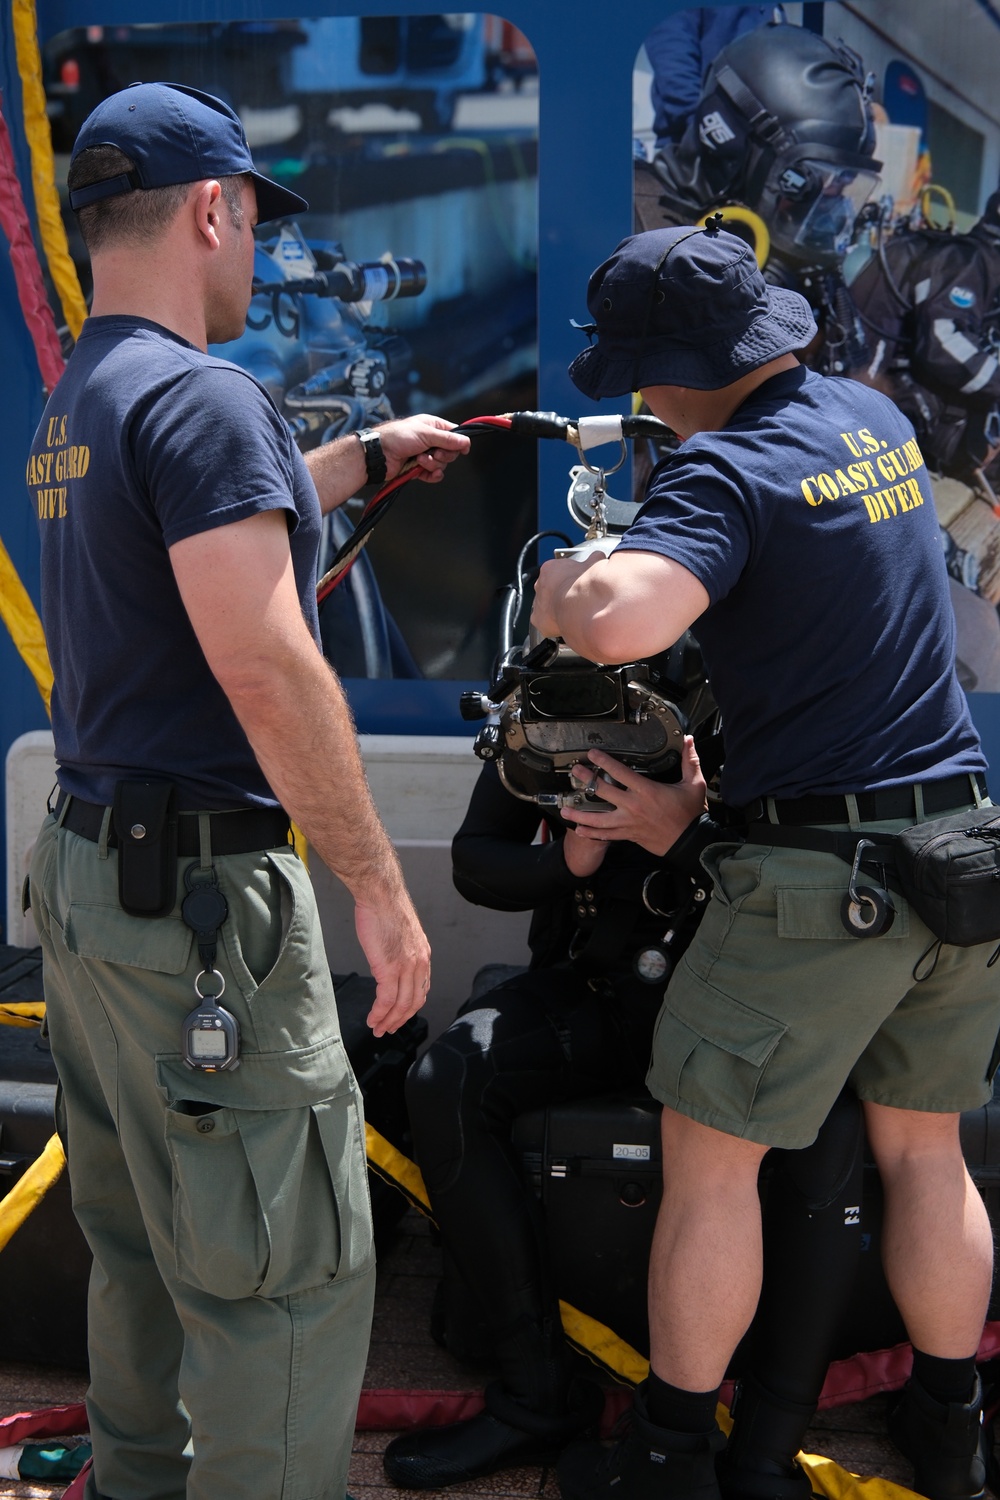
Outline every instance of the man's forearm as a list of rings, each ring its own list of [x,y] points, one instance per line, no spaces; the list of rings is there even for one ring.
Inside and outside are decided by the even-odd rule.
[[[670,647],[705,609],[710,601],[703,585],[684,567],[666,556],[636,551],[613,551],[609,557],[593,556],[582,562],[560,559],[544,563],[536,583],[532,622],[544,636],[561,636],[571,648],[590,661],[615,665],[653,654]]]
[[[308,648],[288,652],[286,661],[268,659],[239,684],[228,685],[230,699],[272,790],[326,864],[350,890],[356,902],[372,906],[406,892],[399,863],[370,794],[351,716],[339,680],[319,654]]]
[[[434,483],[441,480],[448,465],[469,448],[469,437],[453,429],[453,424],[431,414],[418,414],[378,425],[378,436],[385,464],[385,478],[393,480],[407,463],[412,465],[412,478]],[[338,507],[370,481],[364,450],[355,432],[312,450],[304,456],[316,489],[322,511],[326,513]]]
[[[364,453],[356,433],[352,433],[309,451],[304,457],[316,488],[323,514],[338,508],[367,483],[367,471]]]
[[[544,601],[537,590],[533,624],[546,635],[563,639],[574,651],[589,660],[602,663],[617,659],[604,654],[609,643],[601,635],[598,613],[602,604],[607,604],[606,590],[602,590],[594,570],[606,563],[603,558],[583,561],[562,560],[557,568],[550,568],[546,576],[549,585]]]

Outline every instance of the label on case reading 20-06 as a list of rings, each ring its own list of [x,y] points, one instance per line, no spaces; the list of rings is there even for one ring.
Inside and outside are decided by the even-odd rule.
[[[647,1161],[651,1159],[651,1148],[647,1145],[614,1143],[613,1148],[613,1159],[620,1160]]]

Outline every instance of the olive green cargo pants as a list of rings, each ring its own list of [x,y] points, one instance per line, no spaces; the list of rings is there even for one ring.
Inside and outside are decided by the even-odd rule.
[[[241,1023],[243,1057],[239,1069],[213,1074],[188,1069],[180,1058],[181,1021],[197,1003],[194,981],[201,966],[192,934],[178,914],[187,859],[178,861],[178,904],[170,917],[133,919],[117,903],[117,853],[59,827],[50,815],[39,834],[31,869],[32,907],[43,947],[48,1026],[61,1084],[60,1122],[67,1148],[75,1211],[94,1255],[89,1306],[91,1377],[88,1404],[95,1453],[90,1496],[116,1500],[343,1500],[370,1329],[374,1266],[360,1096],[345,1055],[310,880],[291,849],[218,858],[213,865],[229,907],[216,963],[226,982],[223,1003]]]

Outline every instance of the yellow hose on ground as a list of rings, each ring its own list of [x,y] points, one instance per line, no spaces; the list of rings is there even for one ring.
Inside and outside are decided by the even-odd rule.
[[[14,1233],[35,1208],[48,1190],[59,1178],[65,1166],[65,1156],[59,1136],[54,1133],[41,1154],[0,1202],[0,1252],[4,1248]]]
[[[0,1003],[0,1023],[17,1027],[38,1027],[43,1019],[45,1011],[44,1002],[38,1001],[30,1002],[6,1002]]]

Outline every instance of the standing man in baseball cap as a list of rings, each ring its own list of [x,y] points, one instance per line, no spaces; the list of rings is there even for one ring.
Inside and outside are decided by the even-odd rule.
[[[749,829],[745,842],[715,842],[702,855],[714,885],[710,908],[665,993],[647,1083],[663,1105],[664,1191],[650,1267],[651,1377],[638,1393],[629,1437],[610,1453],[593,1444],[567,1452],[558,1471],[566,1500],[625,1494],[633,1500],[717,1500],[764,1500],[790,1492],[780,1470],[745,1489],[714,1422],[719,1383],[756,1306],[761,1277],[758,1169],[767,1148],[807,1146],[847,1080],[861,1099],[885,1191],[884,1258],[888,1280],[914,1346],[913,1376],[889,1423],[895,1442],[914,1463],[915,1487],[933,1500],[974,1500],[984,1489],[981,1388],[974,1364],[991,1287],[992,1241],[984,1206],[963,1164],[957,1116],[989,1099],[1000,1010],[988,945],[943,948],[901,895],[886,896],[871,934],[859,940],[843,915],[851,868],[833,853],[816,852],[816,829],[886,833],[986,801],[985,760],[954,672],[954,626],[930,483],[911,427],[888,399],[856,383],[810,373],[795,357],[814,331],[804,298],[766,285],[747,245],[710,223],[631,236],[591,277],[588,299],[596,340],[570,367],[576,385],[594,399],[637,391],[682,442],[653,472],[642,511],[611,557],[546,562],[537,587],[533,624],[595,662],[620,663],[665,649],[692,627],[703,651],[727,739],[721,793]],[[601,786],[615,813],[572,813],[578,832],[601,838],[642,838],[642,788]]]
[[[290,816],[355,898],[357,932],[378,984],[369,1023],[378,1036],[395,1029],[423,1003],[429,983],[429,947],[367,788],[345,696],[319,651],[314,579],[322,513],[414,458],[423,479],[434,482],[469,441],[432,415],[388,423],[363,442],[354,433],[302,458],[266,392],[243,370],[205,351],[242,333],[251,292],[255,223],[307,208],[303,199],[256,173],[238,117],[221,100],[174,84],[135,84],[101,103],[83,126],[70,164],[69,192],[94,269],[93,309],[35,436],[26,476],[41,533],[42,609],[55,678],[52,707],[59,789],[34,851],[30,897],[43,948],[47,1011],[76,1211],[94,1255],[90,1302],[90,1423],[95,1453],[88,1500],[342,1500],[370,1329],[374,1268],[360,1095],[346,1059],[310,879],[288,842]]]

